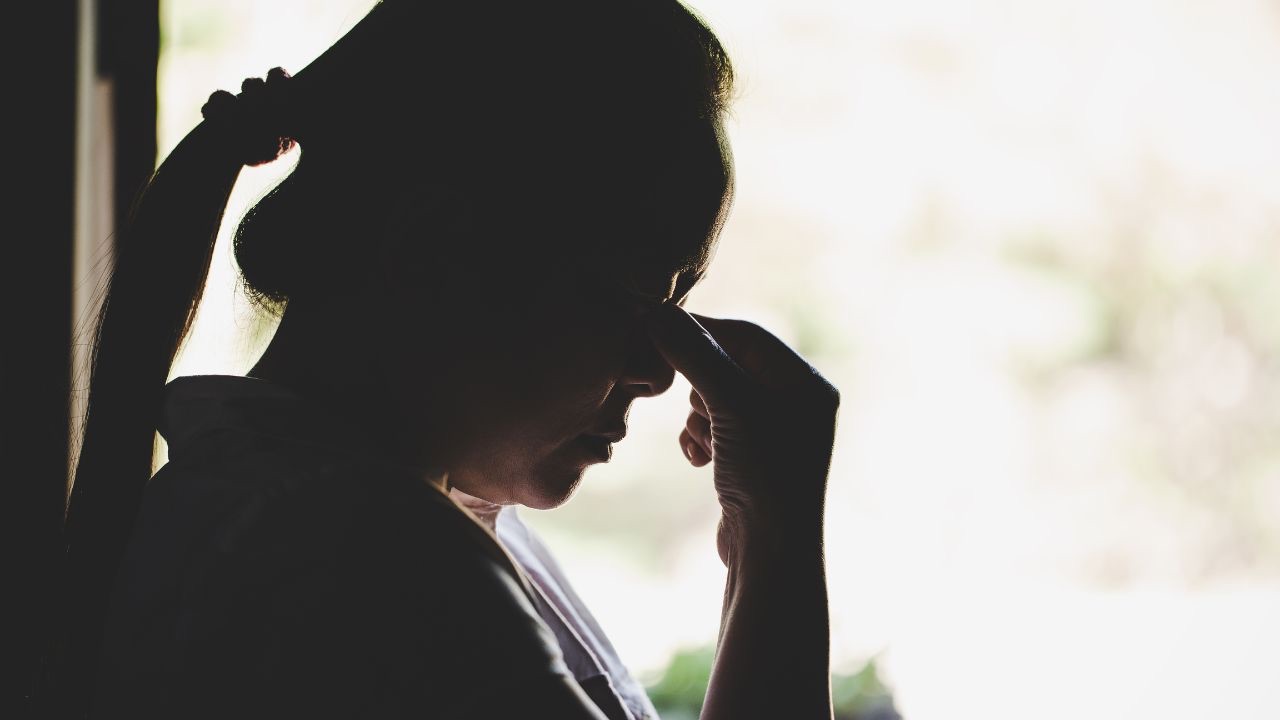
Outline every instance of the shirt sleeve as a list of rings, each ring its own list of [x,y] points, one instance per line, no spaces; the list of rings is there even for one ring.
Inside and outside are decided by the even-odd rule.
[[[408,653],[423,658],[421,673],[429,677],[446,679],[440,685],[448,690],[430,704],[436,717],[465,719],[524,717],[552,717],[573,720],[607,720],[570,673],[556,638],[537,613],[525,581],[496,538],[443,495],[430,488],[423,499],[433,507],[422,515],[431,517],[432,525],[403,523],[413,536],[405,545],[420,547],[432,571],[401,576],[400,593],[410,608],[433,608],[428,614],[415,614],[425,624]]]
[[[471,679],[464,683],[469,689],[459,700],[455,717],[459,719],[534,717],[551,717],[578,720],[606,720],[566,667],[555,637],[543,622],[519,585],[508,570],[489,558],[474,563],[458,586],[466,591],[457,596],[458,602],[449,614],[449,620],[463,630],[459,655],[452,674]]]

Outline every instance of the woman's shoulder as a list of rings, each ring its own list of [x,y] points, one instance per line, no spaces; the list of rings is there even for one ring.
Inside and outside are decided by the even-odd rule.
[[[373,438],[320,404],[276,384],[249,377],[208,375],[177,377],[167,385],[161,431],[170,449],[170,460],[152,479],[145,492],[135,537],[223,555],[261,555],[265,550],[296,561],[312,553],[326,557],[356,543],[372,549],[374,539],[388,539],[396,533],[411,533],[424,541],[461,532],[482,550],[485,538],[469,532],[458,520],[467,518],[441,491],[414,477],[408,469],[386,459]],[[451,537],[451,544],[463,552],[468,543]],[[400,547],[407,551],[418,546],[398,537]],[[197,559],[187,553],[185,563]]]
[[[239,687],[246,698],[288,697],[288,688],[324,699],[330,709],[389,693],[400,702],[437,706],[478,681],[486,664],[519,668],[518,675],[567,677],[568,673],[553,635],[541,623],[518,574],[494,539],[439,490],[371,460],[313,448],[265,443],[213,460],[178,460],[164,467],[152,480],[119,576],[107,628],[104,677],[109,679],[107,706],[137,708],[142,697],[168,708],[221,687]],[[155,696],[156,685],[172,688]]]
[[[277,441],[241,443],[234,451],[199,459],[180,458],[164,466],[148,484],[127,559],[151,564],[137,570],[152,573],[166,566],[188,585],[201,582],[200,574],[214,575],[206,581],[226,588],[240,583],[277,584],[291,573],[319,567],[330,573],[365,573],[409,563],[419,570],[410,576],[430,580],[435,573],[452,568],[461,571],[494,565],[505,571],[501,547],[440,489],[372,456]]]
[[[420,518],[419,532],[445,532],[452,526],[450,509],[425,483],[418,483],[373,457],[337,452],[321,447],[238,439],[236,448],[215,456],[174,458],[148,482],[135,529],[135,539],[143,542],[153,540],[185,546],[188,553],[204,546],[221,554],[259,553],[268,547],[300,553],[312,548],[325,551],[347,543],[357,531],[393,532],[396,527],[380,520],[390,515],[415,515]]]

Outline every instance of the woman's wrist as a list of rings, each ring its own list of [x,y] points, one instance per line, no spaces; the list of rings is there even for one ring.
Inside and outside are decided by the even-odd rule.
[[[818,511],[803,514],[793,513],[784,514],[775,512],[727,513],[722,515],[720,534],[722,555],[726,565],[736,565],[740,571],[744,566],[761,567],[775,566],[779,560],[793,567],[804,566],[808,559],[821,559],[824,545],[822,512]]]
[[[830,627],[823,552],[821,512],[805,516],[753,515],[748,517],[726,514],[721,530],[726,549],[727,578],[716,657],[702,718],[774,717],[831,718],[830,667]]]

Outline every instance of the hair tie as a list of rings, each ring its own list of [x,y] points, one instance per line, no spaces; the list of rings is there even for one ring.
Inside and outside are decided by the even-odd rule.
[[[281,67],[275,67],[268,72],[265,80],[255,77],[246,78],[241,84],[241,93],[234,95],[224,90],[214,91],[200,110],[206,122],[222,127],[232,139],[233,146],[240,151],[242,164],[252,167],[268,163],[292,149],[295,143],[292,133],[286,129],[289,125],[287,112],[291,104],[288,97],[291,75]]]

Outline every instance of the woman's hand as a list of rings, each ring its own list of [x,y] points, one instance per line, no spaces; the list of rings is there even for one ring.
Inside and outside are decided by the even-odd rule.
[[[655,346],[668,362],[691,382],[691,410],[679,440],[686,455],[695,467],[713,462],[714,483],[722,509],[717,541],[721,557],[727,566],[741,544],[759,539],[771,541],[821,531],[827,474],[834,440],[839,392],[811,365],[770,332],[750,322],[693,315],[675,305],[652,309],[646,317]]]

